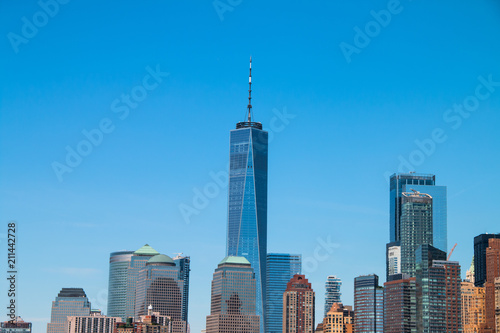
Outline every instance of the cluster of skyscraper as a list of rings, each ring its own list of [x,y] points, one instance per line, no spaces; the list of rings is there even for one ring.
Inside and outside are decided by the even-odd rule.
[[[354,308],[342,305],[340,288],[342,283],[336,275],[328,276],[325,285],[324,317],[315,330],[315,294],[306,277],[301,274],[301,258],[299,254],[267,253],[267,201],[268,133],[262,129],[262,123],[252,121],[251,88],[251,63],[250,59],[249,101],[247,121],[237,123],[230,135],[230,163],[226,254],[213,273],[210,313],[206,319],[206,333],[239,333],[386,332],[392,333],[415,332],[500,332],[500,235],[484,234],[474,238],[474,261],[465,281],[461,281],[461,268],[458,262],[449,261],[447,255],[447,186],[436,186],[434,175],[412,173],[392,175],[390,179],[390,236],[386,248],[386,282],[380,287],[378,275],[364,275],[354,278]],[[51,322],[48,326],[48,333],[85,332],[186,332],[188,328],[188,307],[190,258],[179,256],[172,259],[146,245],[139,250],[114,252],[110,256],[108,316],[92,310],[83,289],[64,288],[53,303]]]
[[[110,258],[108,301],[108,315],[104,316],[100,310],[91,310],[91,304],[82,288],[63,288],[52,305],[51,321],[47,328],[47,333],[88,333],[138,332],[187,333],[189,285],[190,257],[178,255],[174,258],[161,254],[147,244],[136,251],[123,251],[111,253]]]

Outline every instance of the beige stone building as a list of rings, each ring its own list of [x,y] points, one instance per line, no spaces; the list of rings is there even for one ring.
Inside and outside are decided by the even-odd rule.
[[[481,332],[482,327],[486,324],[485,305],[485,289],[482,287],[475,287],[473,282],[462,282],[461,285],[462,313],[462,321],[463,333],[474,333]]]

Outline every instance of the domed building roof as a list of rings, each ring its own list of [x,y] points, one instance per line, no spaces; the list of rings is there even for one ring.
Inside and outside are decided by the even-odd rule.
[[[149,259],[146,265],[153,264],[165,264],[173,266],[175,266],[175,263],[172,258],[166,255],[162,254],[158,254]]]

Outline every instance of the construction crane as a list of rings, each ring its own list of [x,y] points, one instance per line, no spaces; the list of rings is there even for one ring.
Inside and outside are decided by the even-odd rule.
[[[448,262],[454,250],[457,245],[457,243],[455,243],[455,244],[451,250],[447,258],[447,260]]]

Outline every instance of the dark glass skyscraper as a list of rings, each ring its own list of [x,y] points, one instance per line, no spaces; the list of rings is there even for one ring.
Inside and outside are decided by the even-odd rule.
[[[257,314],[261,316],[261,332],[265,332],[264,325],[264,309],[266,273],[267,241],[267,180],[268,158],[268,133],[262,129],[261,123],[251,121],[251,98],[249,94],[248,121],[237,123],[236,128],[230,132],[230,164],[228,206],[227,256],[243,256],[250,262],[256,277],[256,298]],[[251,74],[250,76],[250,88],[251,86]]]
[[[500,234],[480,234],[474,238],[474,280],[475,286],[482,287],[486,281],[486,250],[489,245],[489,239],[494,238],[500,238]]]
[[[378,281],[378,276],[374,274],[372,275],[360,276],[355,278],[354,283],[354,331],[357,333],[367,332],[365,333],[383,333],[383,287],[380,287]]]
[[[433,199],[433,240],[430,244],[443,251],[447,252],[447,186],[435,186],[435,175],[429,174],[407,173],[393,174],[390,178],[390,242],[395,242],[400,240],[400,234],[401,228],[400,220],[402,212],[400,200],[403,192],[410,192],[413,190],[423,193],[429,194]]]
[[[267,258],[266,307],[266,333],[282,333],[283,307],[283,294],[286,290],[287,284],[295,274],[301,274],[301,255],[277,253],[268,253]]]

